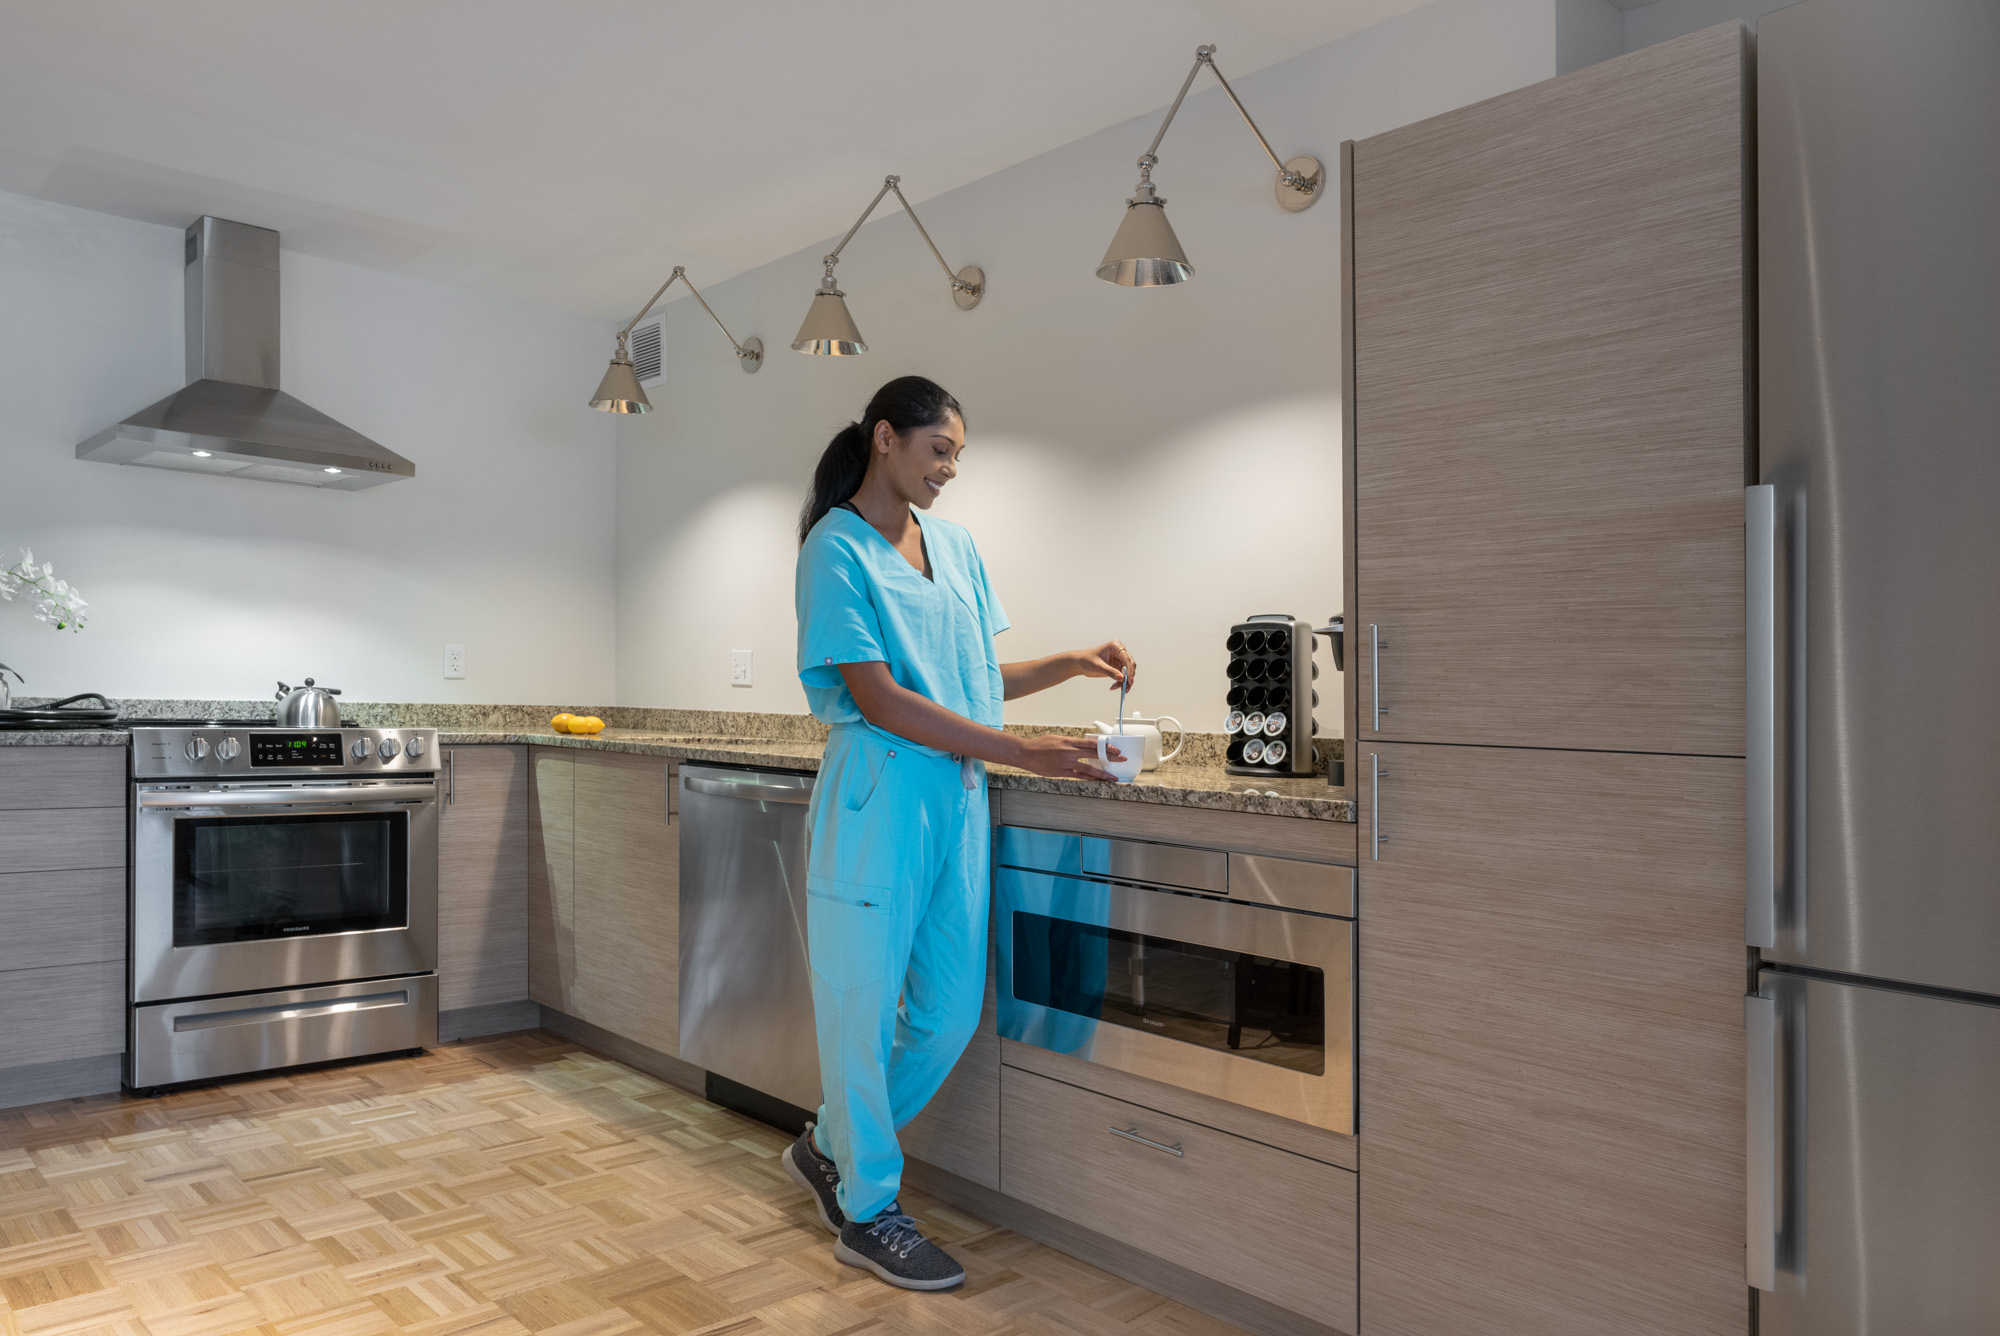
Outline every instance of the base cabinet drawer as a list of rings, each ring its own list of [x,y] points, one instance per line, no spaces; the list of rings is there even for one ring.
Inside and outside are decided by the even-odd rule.
[[[1087,1228],[1346,1332],[1356,1331],[1356,1175],[1346,1170],[1010,1067],[1002,1067],[1002,1192]]]

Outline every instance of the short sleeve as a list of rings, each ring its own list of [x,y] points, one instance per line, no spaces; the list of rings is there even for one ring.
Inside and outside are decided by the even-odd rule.
[[[889,660],[879,614],[871,593],[871,582],[851,546],[816,530],[800,551],[795,586],[800,680],[808,687],[839,689],[845,685],[835,665]]]

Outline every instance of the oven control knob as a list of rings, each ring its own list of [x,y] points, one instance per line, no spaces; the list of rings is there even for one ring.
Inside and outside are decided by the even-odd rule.
[[[235,737],[226,737],[217,741],[214,748],[215,755],[219,760],[227,761],[235,759],[241,753],[241,744]]]
[[[206,738],[197,737],[189,739],[185,746],[185,754],[190,761],[198,761],[206,758],[210,751],[210,745]]]
[[[378,748],[378,754],[382,760],[387,761],[392,760],[397,754],[400,749],[396,740],[391,737],[385,737],[380,742]]]
[[[405,753],[409,758],[414,759],[420,756],[424,750],[424,740],[419,736],[410,739],[405,746]]]
[[[370,756],[372,749],[371,745],[366,738],[357,738],[353,743],[350,750],[355,760],[366,760]]]

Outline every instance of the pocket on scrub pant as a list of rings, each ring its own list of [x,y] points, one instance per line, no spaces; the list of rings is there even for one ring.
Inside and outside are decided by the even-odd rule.
[[[810,891],[860,905],[905,903],[925,874],[933,841],[920,790],[911,787],[920,777],[908,773],[926,758],[872,735],[862,735],[841,748],[832,765],[822,768],[822,782],[831,781],[835,789],[815,815],[808,865]]]

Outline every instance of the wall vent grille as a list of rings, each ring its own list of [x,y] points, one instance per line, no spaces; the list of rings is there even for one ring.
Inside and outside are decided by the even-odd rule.
[[[635,327],[630,337],[629,348],[635,375],[642,384],[657,381],[661,375],[661,321],[653,320]]]

